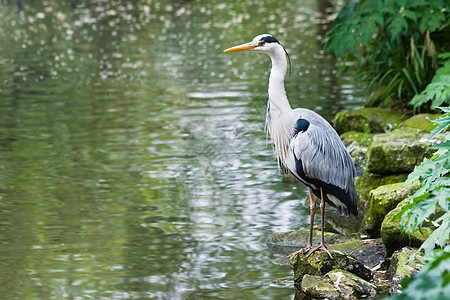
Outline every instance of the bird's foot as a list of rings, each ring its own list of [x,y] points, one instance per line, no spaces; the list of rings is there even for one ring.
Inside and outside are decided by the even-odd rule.
[[[306,253],[311,250],[312,246],[309,246],[302,248],[286,256],[290,260],[291,260],[299,253],[305,254]]]
[[[324,251],[329,255],[330,259],[334,259],[333,258],[331,254],[327,248],[324,244],[320,244],[320,245],[315,247],[311,247],[310,251],[309,252],[306,256],[307,259],[311,254],[312,254],[317,251]]]

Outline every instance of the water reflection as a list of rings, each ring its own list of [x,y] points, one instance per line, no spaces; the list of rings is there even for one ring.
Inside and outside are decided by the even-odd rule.
[[[267,82],[269,59],[255,55],[223,55],[222,50],[231,45],[249,40],[258,33],[271,32],[287,46],[294,68],[286,86],[292,105],[315,109],[329,119],[339,110],[360,105],[360,86],[351,78],[337,78],[334,61],[320,50],[318,39],[323,26],[316,1],[291,2],[263,1],[232,2],[210,1],[119,1],[95,2],[66,0],[57,3],[25,1],[22,12],[0,6],[0,284],[0,295],[6,299],[123,299],[194,299],[223,298],[274,299],[293,298],[294,290],[290,281],[276,283],[274,279],[290,276],[290,270],[272,263],[273,256],[263,244],[269,233],[307,226],[308,218],[304,186],[282,183],[264,130]]]

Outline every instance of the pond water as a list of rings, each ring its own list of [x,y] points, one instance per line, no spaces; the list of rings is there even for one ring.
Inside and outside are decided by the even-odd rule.
[[[336,112],[362,106],[363,85],[350,75],[337,77],[336,61],[322,50],[321,42],[329,16],[339,10],[325,1],[302,0],[281,2],[273,0],[233,1],[119,1],[23,1],[23,9],[19,12],[10,1],[0,1],[0,299],[294,299],[295,289],[291,280],[277,280],[292,276],[291,269],[272,263],[279,256],[268,251],[265,240],[272,233],[308,227],[309,217],[306,189],[303,185],[283,182],[264,130],[267,84],[270,62],[269,57],[254,53],[224,54],[223,49],[251,40],[259,33],[272,33],[286,47],[292,62],[292,72],[286,83],[292,106],[313,109],[331,121]]]

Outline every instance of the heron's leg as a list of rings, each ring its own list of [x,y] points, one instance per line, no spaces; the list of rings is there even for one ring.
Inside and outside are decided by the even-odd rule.
[[[313,195],[312,189],[308,187],[309,192],[310,206],[310,227],[307,247],[305,248],[310,248],[312,247],[313,231],[314,220],[316,209],[316,205]]]
[[[316,210],[316,206],[315,201],[313,197],[313,193],[311,189],[311,188],[308,187],[309,192],[310,208],[310,228],[309,233],[307,246],[296,251],[288,255],[288,256],[291,260],[296,254],[301,253],[307,253],[312,247],[313,232],[314,218]]]
[[[324,226],[325,206],[325,200],[323,196],[323,192],[322,188],[320,189],[321,195],[321,201],[320,205],[321,213],[321,242],[319,246],[312,248],[310,252],[308,253],[306,257],[308,257],[313,253],[319,250],[325,251],[329,256],[331,259],[333,258],[331,254],[325,245],[324,238]]]

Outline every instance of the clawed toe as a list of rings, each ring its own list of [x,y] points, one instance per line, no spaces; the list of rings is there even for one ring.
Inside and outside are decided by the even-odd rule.
[[[327,248],[324,244],[321,244],[321,245],[314,247],[312,247],[310,251],[306,256],[307,259],[311,254],[312,254],[317,251],[324,251],[329,255],[330,259],[334,259],[333,258],[331,254]]]
[[[311,250],[312,247],[311,246],[307,246],[307,247],[302,248],[286,256],[290,260],[291,260],[299,253],[305,254],[306,253]]]

